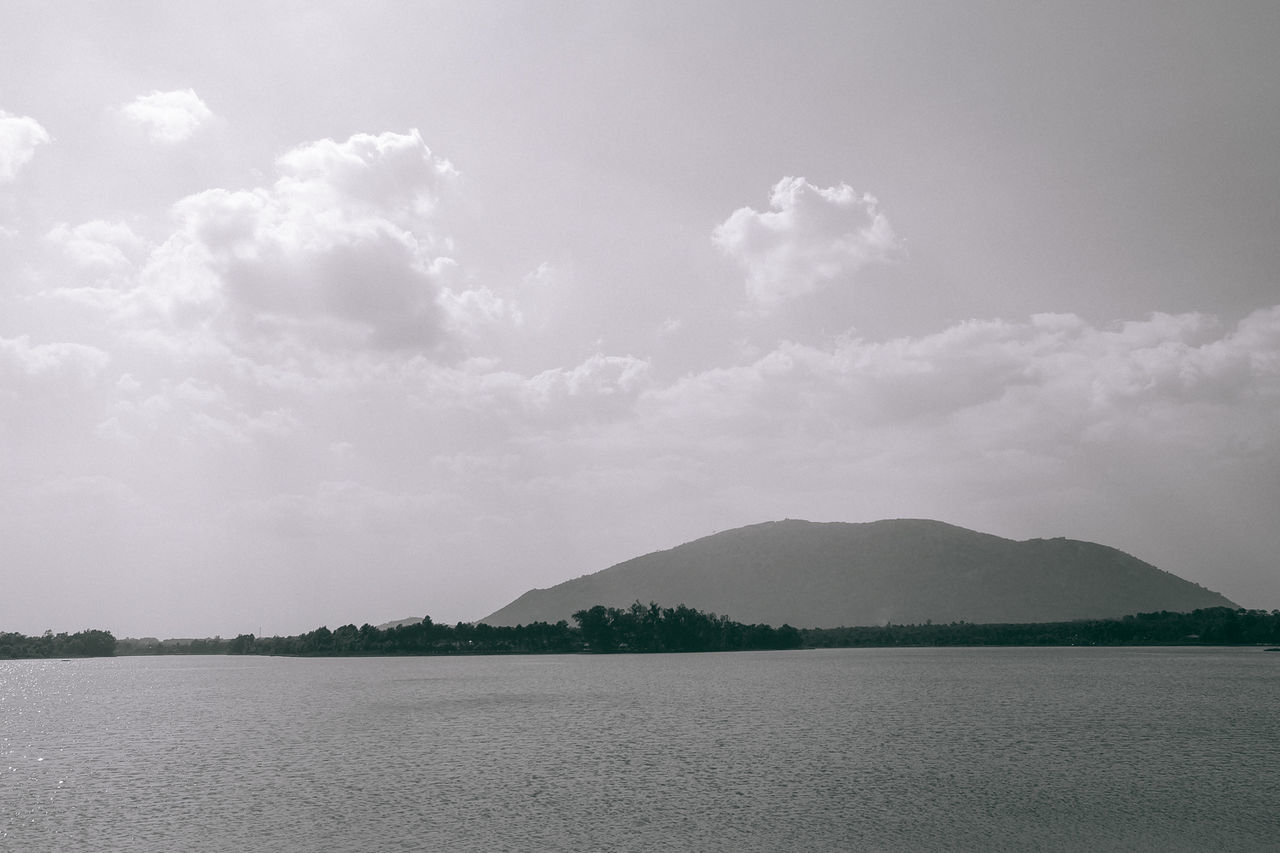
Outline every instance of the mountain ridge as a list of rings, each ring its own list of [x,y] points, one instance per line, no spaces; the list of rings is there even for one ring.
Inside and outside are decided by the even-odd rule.
[[[723,614],[738,621],[816,627],[935,621],[1028,622],[1117,617],[1136,612],[1237,605],[1217,593],[1168,573],[1108,545],[1064,538],[1013,540],[930,519],[911,518],[861,522],[768,521],[715,533],[667,549],[651,552],[544,589],[533,589],[478,621],[495,626],[569,619],[574,611],[597,604],[622,607],[636,600],[672,606],[678,603]]]

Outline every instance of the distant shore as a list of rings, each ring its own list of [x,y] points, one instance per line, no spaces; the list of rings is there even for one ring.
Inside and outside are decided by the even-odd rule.
[[[378,656],[692,652],[785,649],[977,646],[1273,646],[1280,643],[1280,612],[1219,607],[1180,613],[1166,611],[1136,614],[1121,618],[1038,623],[974,623],[964,622],[800,629],[789,626],[747,625],[681,605],[671,608],[636,603],[629,608],[593,607],[574,614],[575,626],[564,621],[505,627],[468,623],[440,626],[427,617],[420,622],[381,628],[348,624],[333,630],[323,627],[294,636],[181,639],[117,639],[108,631],[92,629],[71,634],[46,632],[39,636],[0,632],[0,659],[28,659],[201,654],[315,656]]]

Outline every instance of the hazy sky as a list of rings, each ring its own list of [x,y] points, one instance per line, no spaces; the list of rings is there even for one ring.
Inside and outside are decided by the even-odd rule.
[[[428,614],[439,621],[475,620],[523,593],[726,528],[783,517],[846,521],[926,516],[1014,538],[1068,536],[1111,544],[1252,607],[1280,608],[1280,3],[346,3],[3,3],[0,7],[0,573],[0,630],[108,628],[119,636],[278,633]]]

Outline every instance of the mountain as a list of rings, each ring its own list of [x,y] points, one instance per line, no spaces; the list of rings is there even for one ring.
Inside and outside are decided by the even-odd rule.
[[[383,623],[376,626],[379,630],[385,631],[393,628],[418,624],[422,622],[424,617],[409,617]]]
[[[798,520],[769,522],[721,532],[663,551],[651,553],[547,589],[533,589],[480,621],[495,626],[571,620],[572,612],[598,604],[623,607],[637,600],[669,606],[680,604],[728,616],[738,622],[816,627],[935,622],[1028,622],[1117,617],[1137,612],[1182,611],[1219,606],[1238,607],[1226,598],[1108,546],[1063,538],[1015,541],[932,520],[897,519],[863,523],[816,523]]]

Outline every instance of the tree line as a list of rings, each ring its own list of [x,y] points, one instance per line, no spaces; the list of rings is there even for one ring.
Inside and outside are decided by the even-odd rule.
[[[0,632],[0,659],[98,657],[107,657],[115,655],[117,640],[108,630],[87,629],[73,634],[63,633],[55,634],[49,629],[39,636],[29,636],[13,632]]]
[[[97,630],[35,636],[0,632],[0,659],[94,657],[121,654],[242,654],[311,656],[354,656],[726,651],[731,650],[852,647],[931,646],[1200,645],[1280,645],[1280,612],[1216,607],[1185,613],[1164,611],[1131,615],[1122,618],[1041,623],[977,623],[959,622],[807,629],[741,623],[685,606],[666,608],[637,601],[627,608],[596,606],[573,613],[574,624],[537,622],[512,627],[460,622],[453,626],[435,623],[428,616],[419,622],[385,628],[350,624],[331,630],[326,626],[295,636],[215,638],[184,640],[117,640],[109,631]]]
[[[428,615],[420,622],[381,629],[375,626],[350,624],[331,630],[326,626],[295,636],[261,638],[247,633],[227,642],[227,653],[317,656],[498,654],[716,651],[798,648],[801,632],[790,626],[747,625],[681,605],[665,609],[654,603],[644,606],[637,601],[628,608],[597,606],[573,613],[574,627],[565,620],[513,626],[495,626],[460,622],[454,626],[434,623]]]
[[[210,638],[178,638],[161,640],[154,638],[125,638],[118,640],[116,650],[117,656],[207,655],[227,655],[231,641],[218,636]]]
[[[1122,618],[1040,623],[976,623],[960,622],[808,629],[802,631],[803,645],[809,648],[844,647],[939,646],[1043,646],[1088,645],[1110,646],[1141,645],[1257,645],[1280,644],[1280,610],[1265,611],[1217,607],[1196,610],[1188,613],[1163,611],[1129,615]]]
[[[801,631],[787,624],[777,628],[762,624],[746,625],[712,613],[705,613],[681,604],[674,608],[663,608],[652,602],[646,606],[637,601],[625,609],[597,605],[573,614],[585,649],[594,652],[671,652],[793,649],[801,646]]]

